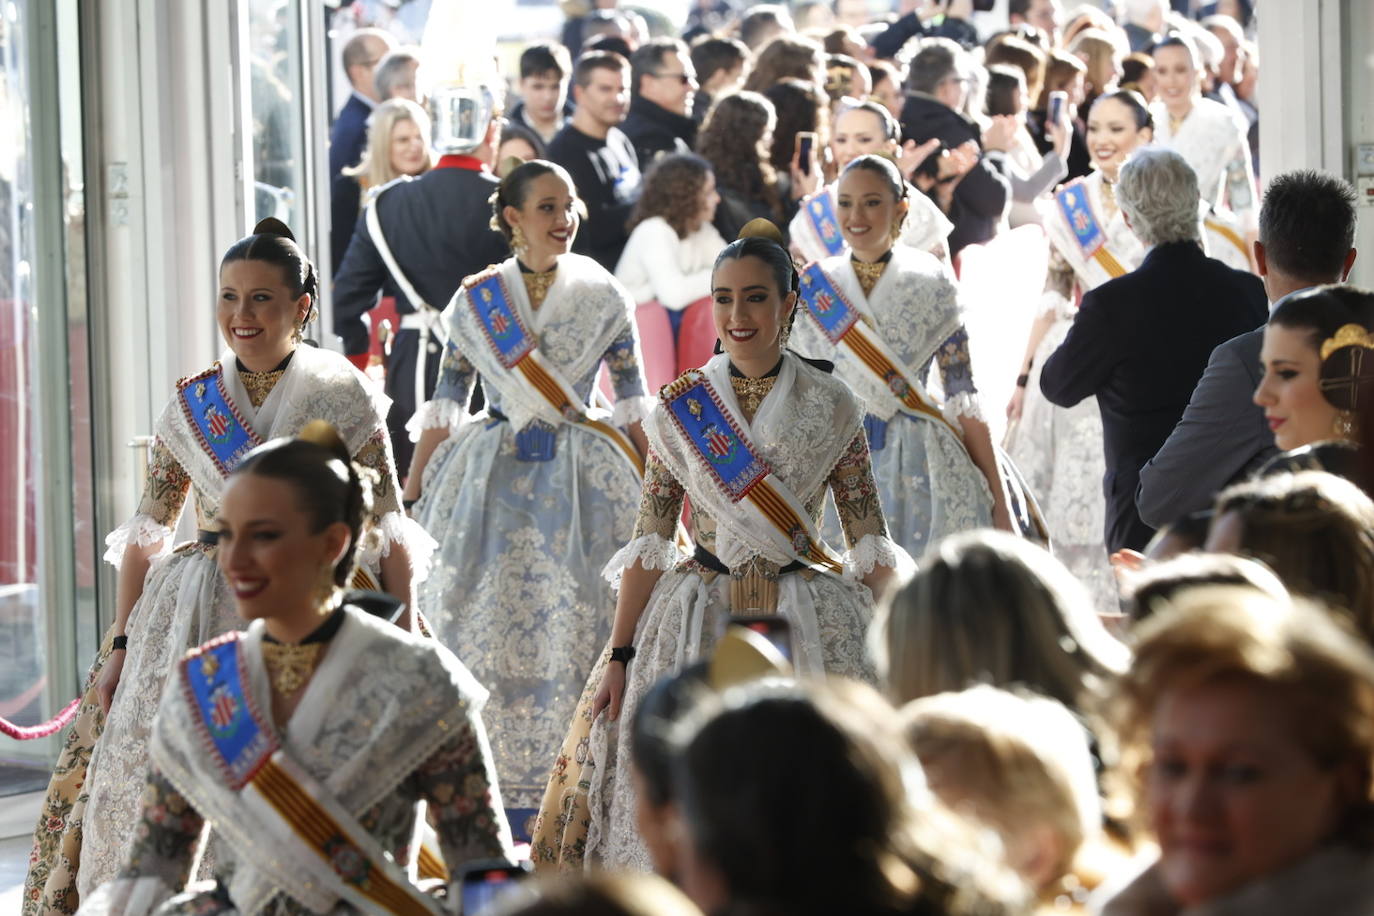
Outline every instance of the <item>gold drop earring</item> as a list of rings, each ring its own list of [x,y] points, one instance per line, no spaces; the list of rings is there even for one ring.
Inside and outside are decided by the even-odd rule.
[[[1356,415],[1351,410],[1338,410],[1333,426],[1335,435],[1341,439],[1352,440],[1356,437],[1358,428]]]
[[[523,232],[519,225],[515,225],[511,227],[511,248],[517,254],[524,251],[527,246],[527,241]]]

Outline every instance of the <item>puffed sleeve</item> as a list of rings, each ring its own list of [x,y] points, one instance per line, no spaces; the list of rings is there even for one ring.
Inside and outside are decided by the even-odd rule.
[[[433,396],[415,412],[406,427],[412,441],[417,441],[425,430],[433,428],[456,430],[463,418],[475,383],[476,371],[470,361],[461,353],[451,339],[446,346]]]
[[[483,726],[475,716],[454,715],[454,734],[420,766],[414,775],[415,785],[420,797],[426,801],[447,867],[455,877],[465,863],[485,859],[513,859],[513,846],[509,826],[501,807],[495,774]]]
[[[684,505],[685,489],[651,448],[647,457],[640,505],[631,540],[613,556],[604,569],[602,574],[617,590],[624,570],[637,560],[647,569],[669,570],[682,558],[676,544],[677,525]]]
[[[164,552],[170,541],[192,485],[191,478],[160,438],[153,443],[142,497],[135,515],[107,536],[105,560],[118,568],[127,547],[132,543],[145,546],[164,540]]]
[[[868,444],[862,432],[851,440],[830,474],[828,482],[837,511],[848,551],[843,559],[845,577],[856,579],[868,574],[877,566],[896,568],[901,549],[890,537],[882,510],[877,486],[872,469]]]

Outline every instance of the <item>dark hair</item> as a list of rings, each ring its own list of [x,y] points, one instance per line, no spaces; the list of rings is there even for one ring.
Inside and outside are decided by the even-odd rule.
[[[1354,287],[1333,284],[1299,291],[1284,298],[1273,311],[1267,323],[1292,330],[1306,331],[1312,348],[1320,350],[1324,342],[1335,336],[1338,330],[1348,324],[1358,325],[1367,332],[1374,331],[1374,293]],[[1323,382],[1338,379],[1358,379],[1360,363],[1367,348],[1353,344],[1339,346],[1321,360],[1320,375]],[[1330,385],[1322,384],[1321,389],[1324,398],[1340,410],[1355,410],[1358,406],[1359,384]]]
[[[652,164],[644,176],[641,193],[632,210],[626,229],[632,231],[641,222],[655,216],[663,218],[680,238],[685,238],[690,229],[689,222],[696,214],[696,203],[707,177],[712,174],[710,163],[700,156],[689,153],[663,155]]]
[[[569,76],[572,71],[572,62],[568,50],[562,44],[550,42],[539,42],[526,47],[519,58],[519,75],[521,79],[544,76],[553,72],[560,80]]]
[[[510,140],[519,139],[529,143],[535,154],[535,158],[542,158],[545,154],[545,145],[543,139],[533,131],[524,125],[513,120],[503,118],[496,146],[498,151],[502,143]]]
[[[866,112],[878,118],[881,122],[883,134],[885,139],[894,141],[900,139],[900,124],[891,112],[883,104],[870,100],[844,105],[835,113],[831,128],[843,115],[856,111]]]
[[[1022,104],[1029,108],[1029,95],[1024,73],[1019,67],[1007,64],[994,64],[988,67],[988,81],[985,98],[985,111],[989,116],[1004,115],[1014,115],[1018,113],[1013,104],[1013,96],[1019,89],[1022,94]]]
[[[752,91],[763,92],[778,82],[789,77],[809,81],[824,67],[824,55],[820,45],[808,38],[794,35],[779,35],[755,53],[754,66],[743,88]]]
[[[585,89],[590,84],[592,72],[599,69],[622,71],[626,70],[630,67],[625,55],[606,50],[589,50],[579,57],[573,71],[573,84]]]
[[[671,736],[673,728],[694,706],[700,697],[708,693],[709,662],[698,662],[673,675],[660,679],[645,694],[636,708],[631,725],[631,760],[641,777],[647,800],[651,805],[661,806],[673,800],[672,772],[674,752]]]
[[[354,561],[364,523],[371,511],[371,487],[352,460],[346,445],[336,429],[326,420],[313,420],[307,424],[296,438],[280,438],[267,443],[251,451],[232,472],[233,478],[250,474],[282,481],[294,488],[300,509],[310,517],[312,533],[318,533],[339,522],[346,524],[350,532],[350,544],[334,569],[334,583],[343,587],[352,576]]]
[[[642,78],[646,76],[657,76],[664,63],[664,59],[670,54],[679,53],[687,57],[687,48],[682,42],[674,38],[660,37],[652,40],[635,49],[629,59],[631,67],[631,93],[636,97],[640,95]]]
[[[583,46],[583,54],[594,53],[608,53],[621,57],[627,61],[632,54],[632,49],[628,41],[619,34],[600,34],[588,37]]]
[[[289,228],[279,220],[269,217],[258,222],[251,234],[235,242],[223,255],[220,266],[221,271],[231,262],[248,260],[268,263],[280,268],[293,300],[305,295],[310,295],[310,311],[306,318],[308,324],[318,313],[318,277],[312,264],[298,246]]]
[[[822,43],[823,50],[829,55],[847,56],[852,61],[853,57],[849,55],[849,45],[861,46],[865,43],[861,34],[852,25],[841,24],[832,28],[823,38]]]
[[[1193,511],[1159,529],[1150,539],[1144,551],[1147,556],[1154,556],[1159,544],[1166,539],[1172,538],[1182,543],[1183,552],[1200,549],[1205,545],[1209,529],[1214,516],[1213,510],[1209,507],[1204,509]]]
[[[791,21],[785,6],[777,4],[765,4],[753,7],[740,20],[738,26],[739,38],[751,51],[757,49],[765,32],[775,27],[789,32],[791,28]]]
[[[772,103],[762,95],[754,92],[743,91],[720,98],[709,111],[698,135],[697,152],[711,164],[720,187],[748,200],[763,201],[780,221],[784,214],[776,185],[777,176],[766,154],[760,155],[759,145],[765,133],[776,118]]]
[[[1259,216],[1258,236],[1265,249],[1266,261],[1281,271],[1298,279],[1314,282],[1338,282],[1355,238],[1357,196],[1350,184],[1334,175],[1309,168],[1280,173],[1267,184]]]
[[[703,85],[720,71],[730,71],[741,65],[748,59],[749,51],[748,46],[736,39],[712,37],[704,37],[693,44],[690,55],[699,82]]]
[[[852,171],[863,170],[877,175],[884,179],[895,200],[900,201],[907,198],[906,184],[897,167],[889,158],[875,154],[864,154],[854,159],[842,170],[840,178]]]
[[[533,181],[545,175],[557,175],[566,182],[576,198],[575,184],[566,170],[559,164],[541,159],[535,159],[523,163],[502,178],[495,193],[489,199],[493,212],[491,226],[509,242],[512,238],[512,230],[503,213],[504,207],[509,206],[518,210],[522,208],[528,197]]]
[[[1104,100],[1112,100],[1127,106],[1131,111],[1137,130],[1147,128],[1154,129],[1153,118],[1143,98],[1138,92],[1128,89],[1119,89],[1114,91],[1100,95],[1093,101],[1092,108]]]
[[[719,253],[713,267],[713,272],[728,260],[739,260],[746,257],[754,257],[764,262],[773,274],[780,298],[799,289],[799,276],[791,256],[781,243],[767,236],[751,235],[732,241]]]
[[[830,53],[826,59],[826,82],[823,88],[829,100],[833,104],[845,98],[855,98],[862,97],[862,92],[855,89],[861,89],[862,77],[867,77],[867,82],[871,85],[871,74],[866,65],[854,57],[840,53]]]
[[[1324,472],[1306,471],[1273,475],[1232,486],[1218,495],[1215,508],[1217,518],[1235,512],[1240,522],[1239,552],[1268,564],[1292,592],[1327,602],[1346,611],[1367,641],[1374,638],[1374,504],[1354,483]]]
[[[1165,37],[1150,48],[1150,53],[1152,57],[1161,49],[1173,47],[1182,48],[1189,56],[1191,64],[1194,69],[1201,69],[1201,58],[1195,41],[1190,37],[1180,32],[1169,32]]]
[[[1122,73],[1121,84],[1123,88],[1129,85],[1138,85],[1148,73],[1152,72],[1155,66],[1154,57],[1142,52],[1133,52],[1125,57],[1122,61]]]
[[[922,40],[919,49],[909,64],[905,89],[932,94],[945,79],[958,72],[960,63],[967,59],[967,54],[960,45],[948,38],[938,37]]]
[[[1275,455],[1262,465],[1257,476],[1266,477],[1274,474],[1293,473],[1306,470],[1326,472],[1351,481],[1363,487],[1363,472],[1359,444],[1346,440],[1329,440],[1303,446]]]
[[[785,78],[768,87],[762,94],[773,104],[776,117],[769,159],[774,168],[784,174],[788,174],[795,151],[796,135],[801,132],[816,132],[828,107],[828,98],[813,82],[792,78]]]
[[[886,80],[891,80],[898,89],[902,89],[902,78],[901,73],[897,66],[890,61],[882,60],[876,60],[868,64],[873,86],[873,90],[876,94],[878,86]]]
[[[1024,76],[1027,89],[1027,105],[1031,105],[1038,97],[1045,78],[1046,60],[1044,52],[1037,47],[1022,39],[1011,35],[988,47],[985,57],[985,63],[989,68],[995,64],[1005,64],[1019,68]]]
[[[1146,567],[1132,577],[1129,596],[1125,603],[1127,615],[1134,624],[1152,615],[1163,604],[1174,601],[1182,592],[1192,588],[1212,586],[1244,586],[1271,593],[1276,597],[1284,597],[1283,585],[1274,574],[1257,561],[1230,554],[1206,553],[1185,553]]]

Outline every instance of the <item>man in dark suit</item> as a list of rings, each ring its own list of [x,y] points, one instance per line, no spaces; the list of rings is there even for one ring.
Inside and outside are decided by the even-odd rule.
[[[620,128],[634,146],[641,172],[645,172],[661,154],[692,152],[698,123],[691,118],[695,94],[698,87],[694,66],[684,43],[670,38],[659,38],[639,47],[630,58],[632,95],[628,114]]]
[[[1004,153],[984,150],[978,127],[961,113],[969,88],[968,72],[972,64],[967,53],[949,39],[933,38],[926,40],[910,64],[906,84],[907,98],[900,118],[904,139],[920,144],[934,138],[939,138],[943,150],[951,150],[966,144],[978,146],[978,160],[963,176],[939,174],[940,155],[928,157],[918,169],[918,174],[932,177],[938,184],[955,183],[947,214],[954,227],[947,239],[952,257],[968,244],[985,242],[993,237],[1011,198],[1011,182],[1004,173]],[[1015,128],[1009,118],[997,129]]]
[[[380,232],[401,276],[396,277],[368,227],[366,212],[357,218],[352,240],[334,283],[333,298],[334,331],[341,337],[345,353],[361,368],[366,365],[371,335],[366,313],[376,305],[379,291],[392,282],[413,288],[421,302],[413,302],[404,294],[395,297],[402,324],[392,343],[387,368],[386,390],[393,403],[387,419],[398,469],[404,477],[414,448],[404,427],[419,405],[432,394],[442,356],[441,340],[431,329],[465,277],[507,257],[509,253],[503,238],[489,226],[492,214],[488,201],[499,183],[490,170],[500,126],[489,108],[482,134],[465,138],[434,137],[434,147],[443,154],[433,170],[414,180],[401,179],[383,187],[375,201]],[[431,99],[431,107],[444,104],[442,96]]]
[[[1277,451],[1273,434],[1252,397],[1261,379],[1260,360],[1263,328],[1254,329],[1216,347],[1179,423],[1155,456],[1142,468],[1135,502],[1143,521],[1156,529],[1209,506],[1218,491],[1253,472]],[[1356,194],[1349,184],[1331,174],[1301,169],[1276,176],[1266,190],[1259,218],[1259,238],[1253,249],[1269,302],[1276,304],[1289,294],[1316,285],[1344,282],[1355,260]]]
[[[1092,395],[1097,397],[1104,428],[1106,518],[1105,541],[1108,551],[1143,548],[1154,532],[1137,513],[1135,496],[1141,468],[1158,450],[1178,422],[1215,346],[1263,323],[1268,310],[1261,280],[1206,256],[1200,244],[1199,196],[1196,176],[1183,158],[1169,149],[1139,150],[1121,169],[1115,195],[1127,222],[1149,250],[1139,269],[1103,284],[1084,296],[1070,333],[1042,368],[1041,387],[1048,401],[1067,408]]]
[[[394,48],[395,42],[389,34],[379,29],[365,28],[353,33],[343,47],[342,62],[352,88],[351,95],[339,113],[330,132],[329,157],[331,200],[331,265],[334,272],[339,270],[357,218],[360,196],[360,187],[355,179],[342,175],[342,169],[359,164],[366,146],[367,123],[373,109],[380,100],[373,81],[374,70],[383,57]]]

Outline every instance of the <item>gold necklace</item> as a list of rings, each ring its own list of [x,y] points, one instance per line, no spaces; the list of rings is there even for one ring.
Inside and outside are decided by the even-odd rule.
[[[282,697],[289,697],[299,690],[309,679],[315,669],[323,642],[296,645],[264,641],[261,645],[264,663],[273,687]]]
[[[731,385],[742,410],[752,419],[764,398],[771,390],[776,379],[775,375],[758,378],[730,375]]]
[[[546,297],[548,290],[556,278],[557,265],[548,271],[536,272],[521,272],[533,310],[539,309]]]
[[[251,403],[255,408],[261,406],[284,374],[285,369],[277,369],[259,372],[240,368],[239,375]]]
[[[866,296],[871,293],[885,269],[887,261],[866,262],[851,257],[851,263],[863,291]]]

